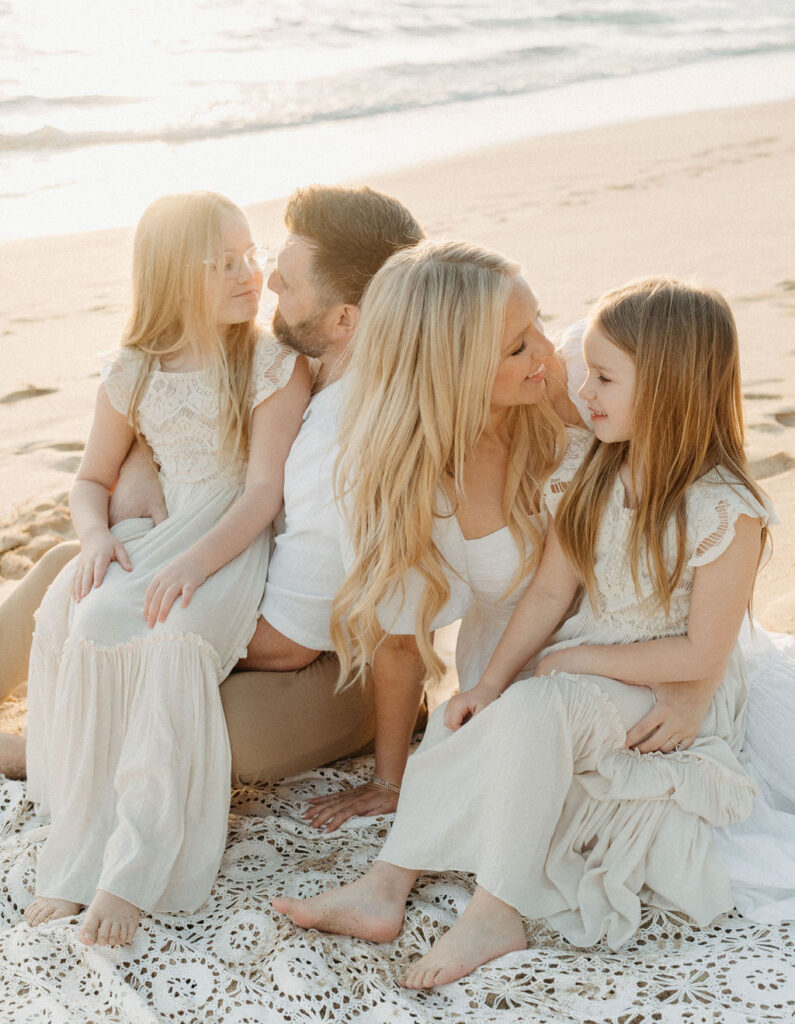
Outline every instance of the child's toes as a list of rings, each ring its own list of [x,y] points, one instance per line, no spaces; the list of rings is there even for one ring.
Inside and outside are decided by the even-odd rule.
[[[90,946],[97,943],[99,926],[100,922],[98,916],[88,911],[86,914],[78,935],[80,941],[84,944]]]
[[[111,920],[106,918],[102,920],[99,926],[97,936],[97,945],[104,946],[108,946],[110,934],[113,923]]]

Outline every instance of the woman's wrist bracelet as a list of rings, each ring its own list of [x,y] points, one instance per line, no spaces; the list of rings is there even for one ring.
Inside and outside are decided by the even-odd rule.
[[[377,776],[373,775],[371,778],[370,782],[380,788],[387,790],[396,794],[400,794],[400,786],[391,783]]]

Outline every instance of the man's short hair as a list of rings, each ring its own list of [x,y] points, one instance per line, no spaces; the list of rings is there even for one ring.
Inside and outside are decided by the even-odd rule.
[[[368,187],[350,188],[314,185],[294,192],[288,200],[284,219],[289,232],[307,239],[313,245],[312,276],[323,300],[329,304],[342,302],[359,305],[367,284],[388,258],[398,250],[415,245],[424,238],[424,231],[405,206],[395,199]]]

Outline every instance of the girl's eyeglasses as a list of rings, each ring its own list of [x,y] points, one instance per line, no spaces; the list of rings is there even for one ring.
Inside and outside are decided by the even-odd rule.
[[[203,260],[203,264],[212,267],[223,274],[228,278],[235,278],[241,276],[245,264],[248,270],[253,272],[266,270],[269,260],[269,248],[264,245],[254,245],[242,254],[235,252],[225,252],[220,256]]]

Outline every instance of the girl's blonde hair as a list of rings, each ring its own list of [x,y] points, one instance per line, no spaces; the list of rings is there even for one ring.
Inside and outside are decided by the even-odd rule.
[[[161,196],[146,209],[138,225],[134,239],[132,309],[122,340],[123,346],[139,349],[144,355],[131,397],[127,418],[138,434],[137,410],[151,376],[160,359],[175,354],[192,341],[197,343],[218,378],[222,448],[225,457],[246,459],[249,441],[249,402],[251,393],[253,352],[259,329],[255,319],[221,328],[217,324],[217,306],[207,282],[211,274],[224,273],[213,265],[222,257],[222,219],[229,215],[245,219],[241,210],[230,200],[215,192],[201,191]]]
[[[686,494],[691,484],[713,467],[728,469],[758,500],[762,494],[750,477],[745,452],[737,333],[732,312],[722,295],[665,278],[647,278],[605,294],[590,314],[590,325],[635,360],[631,442],[603,443],[596,439],[560,504],[555,524],[563,547],[579,574],[593,602],[596,588],[594,570],[597,538],[602,515],[622,463],[628,463],[632,489],[637,498],[630,536],[629,561],[635,586],[639,591],[639,566],[644,558],[657,597],[666,612],[686,562]],[[666,568],[665,541],[669,520],[675,522],[676,558],[672,570]],[[768,533],[763,528],[762,549]]]
[[[362,677],[384,635],[378,619],[378,604],[401,588],[407,571],[417,570],[425,583],[415,625],[415,637],[427,672],[433,679],[441,676],[444,665],[431,646],[431,623],[450,596],[444,560],[433,540],[434,516],[450,514],[444,491],[456,502],[462,495],[464,463],[489,420],[492,384],[500,361],[506,302],[519,267],[501,255],[468,244],[423,242],[392,255],[365,291],[348,378],[350,399],[343,415],[336,475],[337,494],[345,506],[354,554],[354,565],[336,596],[332,610],[331,635],[340,658],[340,680]],[[512,586],[533,567],[539,555],[542,531],[535,515],[540,509],[540,486],[559,461],[566,441],[562,424],[546,403],[511,408],[506,428],[512,442],[503,504],[506,520],[519,550],[528,552]]]

